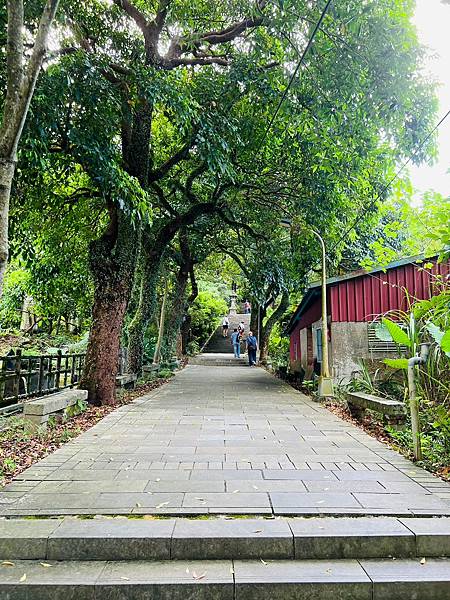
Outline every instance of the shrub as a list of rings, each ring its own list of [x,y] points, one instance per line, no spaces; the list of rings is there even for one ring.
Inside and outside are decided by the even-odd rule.
[[[271,333],[269,341],[269,351],[268,353],[274,366],[285,367],[289,365],[289,353],[290,341],[288,337],[282,335],[280,323],[276,323]]]
[[[200,346],[204,344],[219,324],[220,317],[228,312],[228,307],[226,303],[222,298],[210,291],[204,291],[199,293],[190,310],[191,318],[191,327],[193,336]]]
[[[24,297],[26,293],[29,276],[25,270],[20,268],[14,268],[11,264],[7,271],[4,284],[4,290],[0,302],[0,320],[1,328],[6,329],[17,329],[20,327],[22,314],[21,312]]]

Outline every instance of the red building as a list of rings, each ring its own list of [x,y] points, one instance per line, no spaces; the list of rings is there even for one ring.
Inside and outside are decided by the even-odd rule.
[[[450,262],[438,263],[436,257],[425,260],[421,257],[410,257],[390,264],[386,267],[365,271],[361,270],[327,280],[327,298],[329,337],[329,358],[333,376],[338,381],[348,380],[353,372],[358,369],[358,360],[368,358],[375,359],[382,358],[397,350],[396,345],[391,342],[382,342],[376,337],[374,323],[383,313],[393,310],[407,311],[412,299],[426,299],[438,291],[440,282],[449,280],[450,274]],[[287,331],[290,336],[290,356],[291,370],[295,372],[304,372],[306,377],[310,377],[313,371],[319,372],[322,359],[321,334],[322,327],[321,312],[321,285],[319,281],[309,288],[291,319]]]

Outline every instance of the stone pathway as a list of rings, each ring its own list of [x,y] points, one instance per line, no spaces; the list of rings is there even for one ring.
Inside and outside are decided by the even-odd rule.
[[[450,515],[450,486],[417,467],[387,447],[258,368],[187,366],[169,384],[113,412],[93,428],[26,471],[0,493],[0,514],[9,516],[87,514],[161,514],[184,515],[207,514],[348,515]]]

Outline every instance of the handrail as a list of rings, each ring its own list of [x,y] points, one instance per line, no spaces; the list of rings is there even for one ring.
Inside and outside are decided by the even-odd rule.
[[[74,387],[79,383],[84,365],[85,353],[70,353],[64,354],[60,349],[56,354],[24,355],[20,349],[13,354],[0,357],[0,407],[10,406],[31,398],[42,396],[64,389]]]

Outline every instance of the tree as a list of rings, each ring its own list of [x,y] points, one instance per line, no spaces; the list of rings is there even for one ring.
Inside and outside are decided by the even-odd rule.
[[[45,56],[50,30],[60,0],[47,0],[43,10],[35,36],[30,56],[26,62],[24,55],[24,39],[25,25],[23,0],[7,0],[7,33],[6,56],[6,91],[3,108],[0,129],[0,297],[2,293],[4,275],[8,259],[8,227],[9,205],[12,184],[16,167],[18,147],[38,76]]]
[[[438,254],[441,259],[450,253],[450,197],[445,198],[440,194],[431,190],[423,194],[419,202],[410,183],[406,180],[397,183],[389,200],[378,207],[378,213],[379,225],[374,236],[367,243],[371,253],[363,262],[363,266],[370,268],[377,265],[384,265],[406,255],[412,256],[421,254],[428,258]]]
[[[179,231],[207,215],[215,215],[225,227],[248,233],[245,244],[253,243],[253,236],[279,237],[274,223],[287,214],[319,229],[328,239],[337,239],[356,211],[366,210],[386,180],[397,158],[410,150],[428,127],[433,111],[430,88],[417,76],[418,46],[410,25],[411,3],[395,2],[389,13],[374,3],[361,12],[359,2],[337,2],[327,17],[299,76],[286,89],[299,54],[298,41],[307,39],[318,16],[317,7],[303,0],[288,4],[191,2],[163,3],[153,12],[142,2],[134,4],[124,0],[112,6],[97,2],[86,5],[68,1],[65,7],[67,34],[54,66],[47,71],[57,91],[48,90],[50,133],[45,146],[48,157],[77,164],[89,180],[89,189],[103,200],[105,231],[91,247],[91,268],[95,284],[94,315],[84,381],[93,402],[112,402],[119,339],[130,296],[136,262],[145,274],[140,280],[139,301],[130,326],[133,370],[140,372],[143,333],[151,315],[159,264]],[[295,254],[300,277],[314,264],[314,250]],[[197,32],[201,21],[205,33]]]

